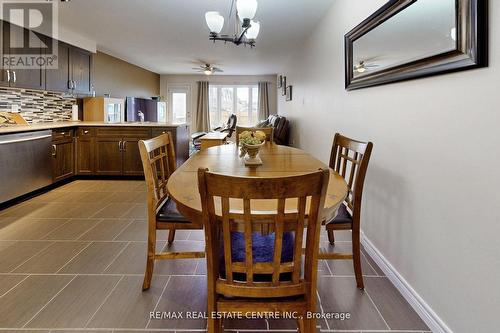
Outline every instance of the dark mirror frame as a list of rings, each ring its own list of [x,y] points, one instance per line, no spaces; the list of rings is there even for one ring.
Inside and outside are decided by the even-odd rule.
[[[389,2],[352,30],[345,35],[345,86],[347,90],[351,90],[440,74],[488,66],[488,0],[456,0],[457,38],[455,50],[392,67],[354,78],[353,61],[353,43],[358,39],[385,22],[417,1],[418,0],[390,0]]]

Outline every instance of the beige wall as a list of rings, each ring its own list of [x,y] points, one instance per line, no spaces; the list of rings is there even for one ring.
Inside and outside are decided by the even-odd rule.
[[[190,123],[193,130],[195,122],[193,114],[196,108],[198,94],[197,89],[197,81],[208,81],[214,84],[257,84],[258,82],[265,81],[269,82],[269,101],[270,113],[273,114],[277,113],[277,98],[276,75],[244,76],[220,75],[207,76],[205,75],[161,75],[161,96],[167,98],[168,94],[168,89],[177,86],[186,86],[190,91],[191,98],[190,109],[191,114],[188,115],[188,123]]]
[[[500,10],[500,1],[490,1],[490,67],[348,92],[344,88],[344,34],[384,4],[386,0],[336,0],[311,36],[293,56],[283,71],[294,88],[294,100],[290,102],[279,101],[279,113],[291,118],[294,143],[327,162],[334,133],[339,132],[355,138],[373,141],[375,146],[367,176],[362,216],[362,228],[367,236],[403,277],[453,332],[496,332],[500,295],[500,258],[499,253],[500,215],[499,211],[500,157],[499,151],[500,97],[498,90],[500,79],[500,44],[497,37],[500,30]]]
[[[121,98],[128,97],[142,97],[149,98],[160,94],[160,75],[131,64],[101,52],[94,55],[93,65],[94,85],[98,97],[108,93],[113,97],[117,97]]]

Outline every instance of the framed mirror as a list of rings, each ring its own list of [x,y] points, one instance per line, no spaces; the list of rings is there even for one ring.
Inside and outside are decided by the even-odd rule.
[[[487,66],[488,59],[487,36],[488,31],[487,0],[391,0],[351,31],[345,35],[346,74],[346,89],[350,90],[444,73]]]

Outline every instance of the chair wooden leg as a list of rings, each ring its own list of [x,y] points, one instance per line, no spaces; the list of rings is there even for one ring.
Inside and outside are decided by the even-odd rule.
[[[307,333],[316,333],[317,329],[316,328],[316,319],[310,318],[311,319],[304,318],[304,332]]]
[[[359,230],[355,231],[354,229],[352,232],[352,239],[353,259],[353,263],[355,274],[357,286],[358,288],[363,290],[364,288],[364,284],[361,265],[360,241],[360,237]]]
[[[328,239],[331,245],[334,245],[335,241],[334,235],[334,231],[330,229],[327,229]]]
[[[210,315],[209,314],[207,321],[207,332],[210,333],[221,333],[223,332],[222,319],[210,318]]]
[[[171,229],[170,231],[169,229],[168,240],[168,245],[170,245],[174,242],[175,234],[176,230],[175,229]]]
[[[143,284],[143,291],[147,290],[150,288],[152,276],[153,275],[155,258],[156,250],[156,230],[155,226],[149,226],[148,237],[147,260],[145,274]]]
[[[305,333],[305,326],[304,319],[305,318],[301,317],[297,319],[298,328],[298,332],[301,333]]]

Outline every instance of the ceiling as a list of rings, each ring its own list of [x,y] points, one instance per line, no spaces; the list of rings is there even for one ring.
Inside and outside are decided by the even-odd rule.
[[[257,75],[278,73],[290,53],[301,46],[303,41],[313,30],[318,21],[335,0],[258,0],[259,6],[255,19],[261,22],[261,31],[254,49],[219,42],[215,44],[207,39],[209,33],[204,16],[206,11],[215,10],[220,12],[226,19],[222,33],[232,33],[234,29],[234,16],[229,25],[227,19],[232,0],[73,0],[69,3],[61,3],[59,9],[59,18],[61,26],[80,35],[96,42],[98,50],[160,74],[184,74],[193,73],[193,62],[208,62],[216,65],[224,70],[223,74],[236,75]]]

